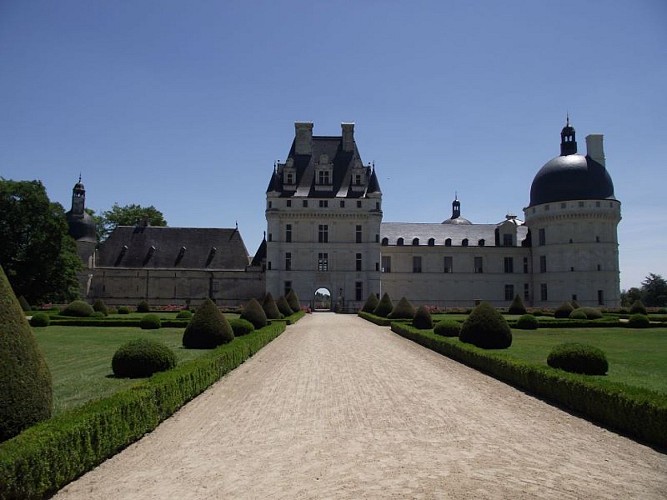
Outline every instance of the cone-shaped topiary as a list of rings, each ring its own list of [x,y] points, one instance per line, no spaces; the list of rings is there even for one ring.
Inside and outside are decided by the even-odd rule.
[[[474,308],[463,324],[459,335],[459,339],[464,342],[473,344],[480,348],[491,349],[497,349],[508,348],[512,342],[512,335],[511,330],[505,319],[500,312],[499,312],[487,302],[483,302]]]
[[[262,308],[265,314],[268,319],[280,319],[281,315],[280,311],[277,306],[277,305],[270,292],[266,294],[262,303]]]
[[[642,302],[642,301],[638,299],[632,305],[630,309],[630,314],[640,314],[647,315],[647,312],[646,308]]]
[[[448,319],[444,319],[435,324],[434,329],[434,333],[442,336],[449,337],[458,337],[460,333],[461,325],[459,322],[452,320]]]
[[[143,300],[138,303],[136,310],[140,313],[146,313],[150,312],[150,307],[147,301]]]
[[[413,305],[403,296],[399,301],[394,307],[391,312],[387,317],[391,319],[412,319],[415,314],[415,310]]]
[[[211,300],[207,298],[200,306],[185,330],[182,341],[184,347],[188,348],[209,349],[225,343],[232,341],[234,337],[233,331],[229,323],[225,317]]]
[[[93,304],[93,310],[96,312],[102,312],[106,317],[108,314],[108,309],[106,305],[103,300],[99,299],[97,299]]]
[[[390,297],[386,292],[382,297],[376,308],[374,309],[373,314],[380,317],[386,317],[392,312],[393,308],[393,304]]]
[[[517,294],[510,305],[508,311],[509,314],[523,315],[527,312],[521,297]]]
[[[372,313],[378,305],[379,301],[376,294],[374,293],[370,293],[362,309],[363,312]]]
[[[412,324],[415,328],[427,330],[433,328],[433,323],[431,315],[429,311],[424,305],[419,306],[413,318]]]
[[[229,320],[230,324],[232,327],[235,337],[246,335],[254,331],[255,329],[252,323],[246,320],[238,318],[234,318]]]
[[[572,343],[566,343],[555,346],[548,356],[547,363],[550,367],[564,370],[569,372],[592,375],[603,375],[607,373],[608,369],[608,362],[603,351],[595,347],[586,344]]]
[[[60,313],[60,314],[64,316],[81,317],[88,317],[92,315],[94,311],[92,307],[87,303],[83,301],[79,300],[75,300],[66,306]]]
[[[51,416],[52,408],[52,382],[51,375],[22,309],[11,288],[4,272],[0,266],[0,443],[18,434],[26,428]]]
[[[574,309],[570,303],[566,301],[557,308],[554,312],[554,317],[557,318],[567,318],[571,315],[570,314]]]
[[[153,339],[136,339],[122,345],[115,353],[112,359],[112,369],[116,377],[121,378],[138,378],[151,376],[154,373],[167,370],[176,366],[176,358],[175,353],[166,345]]]
[[[650,321],[647,315],[640,314],[634,314],[629,317],[627,325],[630,328],[648,328],[650,325]]]
[[[267,317],[262,307],[257,300],[253,298],[245,305],[241,314],[240,318],[249,321],[257,329],[264,327],[267,323]]]
[[[30,305],[23,295],[21,295],[18,299],[20,305],[22,310],[25,312],[30,311],[31,309]]]
[[[160,329],[161,325],[161,321],[158,315],[154,314],[146,314],[141,318],[140,323],[140,329]]]
[[[538,319],[534,315],[528,314],[524,314],[517,320],[516,327],[517,329],[528,330],[533,330],[538,329],[539,325]]]
[[[301,307],[299,299],[296,293],[292,288],[285,297],[289,305],[293,312],[297,312],[301,310]]]
[[[276,304],[279,310],[285,317],[289,316],[295,312],[295,311],[292,310],[284,296],[280,296],[278,300],[277,299]]]

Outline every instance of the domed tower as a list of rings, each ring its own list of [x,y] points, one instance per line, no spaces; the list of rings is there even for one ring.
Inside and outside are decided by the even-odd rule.
[[[85,188],[81,181],[81,175],[78,180],[73,189],[71,210],[66,213],[66,217],[69,228],[69,233],[76,241],[78,254],[86,268],[92,268],[94,251],[97,243],[95,223],[91,215],[85,212]]]
[[[569,117],[561,133],[560,155],[550,160],[539,170],[532,183],[530,194],[530,205],[524,209],[526,224],[531,232],[532,286],[533,305],[555,308],[564,301],[576,300],[580,305],[603,307],[617,307],[620,302],[617,226],[621,218],[619,201],[615,198],[613,183],[605,165],[602,134],[594,134],[586,137],[587,155],[578,154],[575,130],[570,124]]]
[[[452,214],[451,218],[444,220],[442,224],[469,225],[473,224],[469,220],[461,216],[461,205],[456,194],[455,193],[455,198],[452,204]]]

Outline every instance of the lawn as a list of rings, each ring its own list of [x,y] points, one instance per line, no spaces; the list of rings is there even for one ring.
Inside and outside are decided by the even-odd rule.
[[[130,340],[144,337],[161,340],[175,351],[179,363],[195,358],[210,351],[183,349],[181,343],[184,328],[162,328],[158,330],[142,330],[136,327],[86,327],[50,326],[45,328],[37,328],[33,329],[38,342],[44,353],[53,378],[54,390],[54,414],[59,414],[78,406],[90,400],[106,397],[118,390],[136,384],[138,380],[113,378],[111,362],[114,353],[120,345]]]

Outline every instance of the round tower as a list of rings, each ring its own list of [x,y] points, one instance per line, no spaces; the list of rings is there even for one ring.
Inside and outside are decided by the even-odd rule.
[[[618,307],[620,303],[617,225],[621,220],[620,203],[615,197],[613,183],[605,165],[602,134],[586,136],[587,155],[578,154],[575,130],[570,124],[569,117],[561,133],[560,155],[550,160],[538,171],[531,186],[529,206],[524,209],[525,221],[531,233],[532,287],[532,301],[535,306],[556,307],[564,301],[576,300],[581,306]]]

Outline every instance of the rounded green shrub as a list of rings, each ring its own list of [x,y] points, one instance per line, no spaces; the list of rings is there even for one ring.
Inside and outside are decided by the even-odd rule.
[[[293,289],[290,289],[285,298],[286,298],[288,304],[293,312],[297,312],[301,310],[300,300],[299,299],[296,293]]]
[[[92,315],[94,311],[92,307],[87,303],[83,301],[79,300],[75,300],[66,306],[60,313],[60,314],[64,316],[79,317],[88,317]]]
[[[262,308],[264,312],[267,319],[281,319],[281,314],[274,299],[273,298],[271,292],[265,294],[262,304]]]
[[[179,311],[176,316],[176,319],[191,319],[192,317],[193,316],[191,311],[186,309]]]
[[[370,293],[365,303],[362,308],[362,311],[368,313],[373,313],[379,302],[379,300],[376,294],[374,293]]]
[[[104,313],[100,311],[94,311],[91,315],[90,317],[92,318],[101,319],[106,317]]]
[[[145,314],[141,319],[139,325],[141,329],[160,329],[161,325],[161,321],[159,317],[155,314]]]
[[[528,330],[533,330],[538,329],[539,325],[539,321],[534,315],[528,314],[524,314],[517,320],[516,327],[517,329]]]
[[[599,319],[603,318],[603,314],[602,313],[599,309],[591,307],[583,307],[579,310],[583,310],[586,315],[586,318],[590,320]]]
[[[130,313],[130,308],[127,306],[119,306],[117,311],[119,315],[120,314],[121,314],[125,315]]]
[[[103,300],[99,299],[97,299],[93,304],[93,310],[96,312],[101,312],[105,316],[109,315],[108,309],[106,305]]]
[[[286,299],[284,296],[280,296],[276,302],[276,304],[279,310],[284,317],[285,317],[289,316],[295,312],[291,308]]]
[[[150,339],[136,339],[122,345],[115,353],[112,359],[112,368],[114,375],[118,378],[139,378],[151,376],[154,373],[170,369],[176,367],[176,357],[174,352],[167,346],[161,342]]]
[[[570,303],[566,301],[557,308],[554,312],[554,317],[557,318],[569,318],[574,308]]]
[[[587,320],[588,318],[584,310],[578,309],[573,309],[573,311],[569,314],[569,318],[572,319],[583,320]]]
[[[399,301],[393,308],[387,317],[391,319],[412,319],[415,314],[415,310],[412,304],[403,296]]]
[[[392,312],[393,308],[393,304],[389,295],[387,293],[383,294],[383,295],[376,308],[374,309],[373,314],[380,317],[386,317]]]
[[[508,309],[508,313],[514,315],[522,315],[527,313],[526,309],[522,300],[518,293],[514,298]]]
[[[25,312],[32,310],[30,305],[23,295],[21,295],[18,299],[18,301],[22,310]]]
[[[213,348],[233,340],[234,336],[232,328],[228,321],[211,299],[207,298],[199,307],[191,320],[185,330],[182,341],[185,348],[208,349]]]
[[[23,311],[1,267],[0,268],[0,429],[0,443],[18,434],[24,429],[50,417],[52,412],[52,379],[47,365]]]
[[[416,311],[412,321],[412,325],[416,328],[425,330],[433,328],[433,323],[431,315],[429,311],[424,305],[418,307],[417,311]]]
[[[144,300],[142,300],[137,304],[136,311],[140,313],[146,313],[150,312],[150,308],[148,302]]]
[[[267,317],[262,307],[257,300],[253,298],[246,304],[239,318],[249,321],[257,329],[264,327],[267,323]]]
[[[631,328],[647,328],[651,325],[648,316],[641,314],[634,314],[629,317],[628,321],[627,326]]]
[[[50,322],[50,317],[47,313],[40,312],[33,315],[30,320],[30,325],[33,327],[45,327],[49,326]]]
[[[444,319],[435,324],[434,329],[434,333],[446,337],[458,337],[460,333],[461,328],[461,324],[456,321],[448,319]]]
[[[255,329],[252,323],[246,320],[239,318],[235,318],[228,320],[231,326],[235,337],[246,335],[254,331]]]
[[[630,314],[640,314],[647,315],[647,311],[642,301],[638,299],[632,305],[630,309]]]
[[[547,363],[550,367],[564,370],[569,372],[592,375],[603,375],[607,373],[608,369],[608,363],[604,352],[598,348],[586,344],[574,343],[566,343],[555,346],[548,356]]]
[[[487,302],[483,302],[474,308],[463,324],[459,335],[459,339],[464,342],[469,343],[481,348],[490,349],[501,349],[510,347],[512,340],[512,332],[503,315]]]

